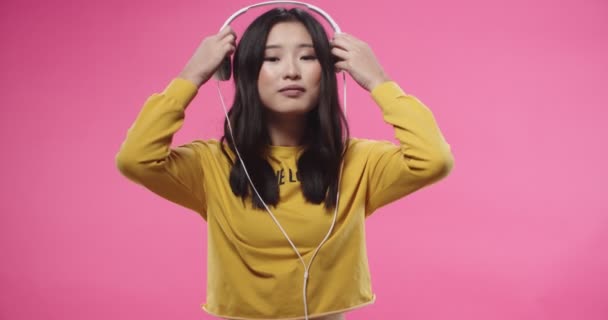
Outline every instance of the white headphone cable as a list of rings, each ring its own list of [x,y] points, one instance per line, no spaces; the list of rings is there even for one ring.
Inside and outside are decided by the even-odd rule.
[[[310,275],[309,272],[310,267],[318,251],[328,238],[332,231],[337,217],[338,205],[340,193],[340,185],[344,161],[341,161],[340,171],[337,184],[338,188],[336,196],[336,204],[332,223],[328,232],[317,248],[315,250],[308,265],[308,267],[299,252],[281,225],[263,200],[252,181],[236,145],[230,119],[229,119],[219,82],[220,81],[216,80],[217,87],[221,102],[227,121],[230,133],[235,150],[247,177],[253,189],[265,208],[290,244],[296,253],[304,268],[303,298],[304,302],[305,320],[308,320],[307,295],[307,287],[308,279]],[[342,73],[343,77],[343,99],[345,115],[346,118],[346,77],[343,71]]]

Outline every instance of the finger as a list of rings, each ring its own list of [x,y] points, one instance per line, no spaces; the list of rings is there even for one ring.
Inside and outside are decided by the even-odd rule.
[[[344,50],[348,50],[351,44],[349,42],[346,38],[339,36],[337,37],[336,37],[331,41],[331,45],[334,47],[336,47],[340,48]]]
[[[218,34],[219,37],[222,38],[229,34],[234,32],[230,25],[225,26],[227,27],[222,28]]]
[[[348,48],[350,48],[352,47],[365,45],[367,44],[363,41],[350,34],[348,34],[344,33],[343,35],[342,33],[342,40],[350,46],[352,46]]]
[[[232,44],[229,43],[224,46],[224,51],[225,49],[226,54],[230,54],[234,53],[234,52],[236,48],[233,44]]]
[[[234,34],[227,34],[223,39],[219,40],[224,43],[228,43],[235,44],[236,42],[236,35]]]
[[[225,41],[232,42],[236,41],[237,37],[236,33],[233,31],[229,33],[219,37],[220,41]]]
[[[348,34],[344,32],[338,32],[340,33],[335,33],[334,35],[334,39],[341,39],[345,40],[344,39],[348,40],[350,38],[349,34]]]
[[[340,61],[335,63],[335,68],[341,71],[344,70],[348,71],[349,70],[349,66],[347,61]]]
[[[335,47],[331,49],[331,53],[340,59],[345,60],[349,57],[349,55],[348,51],[338,47]]]
[[[357,38],[350,34],[346,33],[342,33],[342,35],[344,38],[352,41],[353,40],[357,40]]]
[[[353,43],[359,42],[363,41],[358,38],[350,34],[344,33],[342,35],[344,39]]]

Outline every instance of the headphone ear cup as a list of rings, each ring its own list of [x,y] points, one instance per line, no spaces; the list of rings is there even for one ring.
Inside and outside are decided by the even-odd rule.
[[[221,81],[226,81],[230,79],[231,75],[231,61],[229,56],[226,56],[216,71],[215,75],[216,79],[220,80]]]

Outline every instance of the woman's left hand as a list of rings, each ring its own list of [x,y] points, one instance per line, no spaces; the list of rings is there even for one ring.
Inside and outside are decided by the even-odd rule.
[[[351,35],[343,33],[337,33],[331,42],[332,48],[331,52],[340,60],[335,65],[338,71],[344,70],[348,72],[351,76],[360,86],[369,91],[379,84],[390,80],[383,70],[380,64],[368,44],[358,39]]]

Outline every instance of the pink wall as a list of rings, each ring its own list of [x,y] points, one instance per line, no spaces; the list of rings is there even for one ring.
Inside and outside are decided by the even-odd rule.
[[[376,1],[319,1],[313,3],[329,11],[345,31],[369,42],[392,78],[431,107],[454,153],[457,164],[447,180],[378,211],[367,223],[368,246],[376,304],[348,314],[348,319],[468,320],[557,319],[608,319],[608,220],[606,156],[608,81],[608,3],[604,1],[481,1]],[[212,319],[199,308],[206,295],[206,224],[197,215],[161,199],[124,179],[115,168],[114,157],[138,110],[149,95],[160,90],[180,71],[201,39],[219,28],[226,17],[250,1],[35,1],[8,0],[0,3],[1,123],[2,140],[0,222],[0,319]],[[174,141],[179,144],[197,138],[218,137],[223,113],[213,86],[206,85],[189,108],[187,122]],[[393,132],[366,93],[350,80],[349,111],[352,134],[358,137],[393,139]]]

